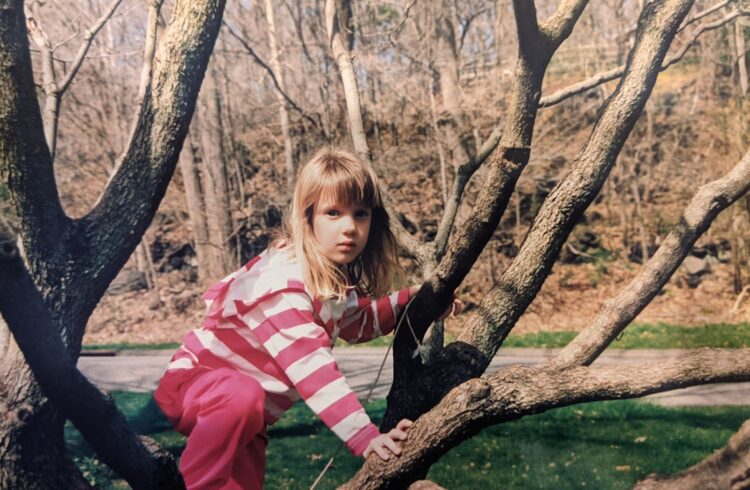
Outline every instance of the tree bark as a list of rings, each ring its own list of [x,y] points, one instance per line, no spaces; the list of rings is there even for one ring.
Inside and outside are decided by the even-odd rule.
[[[77,359],[86,321],[109,284],[131,255],[156,211],[173,173],[194,107],[195,101],[218,30],[224,6],[224,0],[178,1],[153,66],[153,83],[149,84],[139,104],[128,147],[94,208],[81,219],[71,219],[62,211],[34,85],[23,7],[21,0],[1,0],[0,6],[0,171],[7,179],[13,204],[19,217],[21,237],[31,273],[71,358]],[[63,435],[63,419],[42,394],[27,365],[5,327],[0,332],[0,351],[4,352],[0,366],[0,390],[4,412],[11,415],[0,422],[0,488],[80,488],[85,483],[65,454]]]
[[[750,349],[698,349],[660,362],[633,367],[576,367],[563,370],[551,369],[546,366],[509,366],[486,377],[471,379],[452,390],[439,404],[419,418],[409,430],[409,439],[403,444],[400,456],[386,462],[375,456],[369,457],[361,470],[341,488],[362,490],[373,489],[404,488],[411,482],[421,478],[433,463],[453,447],[476,434],[483,428],[556,408],[585,402],[633,398],[684,387],[701,384],[750,380]]]

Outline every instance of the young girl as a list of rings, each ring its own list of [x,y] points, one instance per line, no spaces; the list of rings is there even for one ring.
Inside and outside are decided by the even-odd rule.
[[[419,287],[411,287],[383,297],[398,269],[397,246],[373,171],[354,155],[343,151],[320,151],[299,173],[285,237],[209,290],[204,296],[209,309],[203,327],[188,333],[169,365],[153,397],[176,429],[189,437],[179,465],[188,489],[205,488],[259,489],[263,485],[267,426],[272,424],[300,398],[344,441],[353,454],[366,456],[373,451],[384,460],[401,452],[397,441],[405,440],[410,421],[403,420],[389,433],[380,435],[340,372],[331,350],[337,337],[352,343],[368,341],[393,330],[399,315]]]

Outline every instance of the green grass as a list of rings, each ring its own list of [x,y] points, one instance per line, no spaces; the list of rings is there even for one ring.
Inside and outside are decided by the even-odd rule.
[[[616,401],[568,407],[489,428],[451,451],[431,469],[428,478],[447,488],[539,488],[546,489],[575,488],[630,488],[636,481],[653,472],[672,473],[690,466],[725,444],[727,439],[750,415],[750,407],[684,408],[665,408],[637,401]],[[338,445],[338,441],[306,407],[297,404],[269,432],[271,441],[267,453],[266,488],[308,489]],[[184,438],[173,432],[148,395],[117,392],[112,394],[135,430],[153,437],[177,456],[184,448]],[[110,470],[92,457],[92,452],[74,428],[68,424],[65,431],[69,449],[90,480],[105,488],[127,488],[124,482],[116,479]],[[319,488],[334,488],[352,476],[362,462],[342,450]],[[366,407],[376,421],[384,413],[385,401],[376,401]]]
[[[697,348],[701,347],[738,348],[750,347],[750,323],[730,324],[710,324],[694,327],[685,327],[663,323],[654,324],[632,325],[625,330],[618,340],[612,343],[611,348],[637,349]],[[519,335],[512,333],[506,340],[503,346],[515,348],[559,348],[564,346],[576,336],[575,332],[563,331],[561,332],[543,332]],[[179,343],[144,344],[124,343],[84,345],[83,350],[172,350],[179,347]],[[340,339],[336,342],[336,347],[386,347],[391,344],[392,336],[388,335],[363,344],[350,345]],[[455,340],[448,334],[445,342],[450,342]]]
[[[750,323],[732,324],[708,324],[696,327],[684,327],[661,323],[658,324],[632,325],[625,329],[620,338],[611,344],[611,348],[634,349],[696,348],[703,347],[730,348],[741,348],[750,346]],[[556,348],[563,347],[575,337],[576,332],[541,332],[533,334],[517,335],[511,334],[504,343],[504,347],[527,348]]]

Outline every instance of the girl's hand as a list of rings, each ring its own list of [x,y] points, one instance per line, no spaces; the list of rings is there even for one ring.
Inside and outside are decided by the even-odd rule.
[[[383,461],[388,461],[391,453],[398,457],[402,452],[396,441],[402,441],[407,439],[406,431],[413,425],[412,421],[406,419],[402,419],[395,428],[385,434],[382,434],[372,439],[367,448],[362,455],[366,458],[374,451]]]
[[[451,315],[455,316],[461,312],[463,308],[463,304],[461,300],[457,298],[454,293],[454,298],[452,303],[439,317],[436,321],[441,321]],[[421,288],[421,284],[419,285],[414,285],[409,288],[409,292],[410,298],[416,295]]]
[[[454,298],[452,303],[440,316],[436,321],[441,321],[450,316],[454,316],[460,313],[463,307],[462,301],[454,295]]]

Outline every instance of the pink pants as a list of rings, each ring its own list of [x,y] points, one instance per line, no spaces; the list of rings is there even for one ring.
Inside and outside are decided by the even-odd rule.
[[[206,369],[197,368],[192,370],[167,372],[153,396],[157,403],[178,432],[188,436],[187,444],[180,460],[180,470],[188,490],[199,489],[262,489],[265,469],[265,449],[268,441],[264,428],[264,405],[265,393],[257,381],[246,375],[228,368]]]

